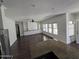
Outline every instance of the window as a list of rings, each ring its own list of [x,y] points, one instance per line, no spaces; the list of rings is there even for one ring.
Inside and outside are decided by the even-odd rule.
[[[44,23],[43,26],[43,31],[46,31],[46,27]]]
[[[53,34],[57,35],[58,33],[58,25],[59,24],[55,23],[53,25]]]
[[[37,30],[37,23],[35,22],[28,22],[28,30],[32,30],[30,31],[34,30]]]
[[[48,24],[44,24],[46,25],[46,32],[48,32]]]
[[[43,24],[43,31],[48,32],[48,24]]]
[[[48,30],[49,28],[49,33],[52,33],[52,24],[49,24]]]
[[[40,24],[38,22],[38,30],[40,30]]]
[[[69,35],[72,36],[74,35],[74,25],[72,21],[69,21],[69,27],[68,25],[69,29]]]

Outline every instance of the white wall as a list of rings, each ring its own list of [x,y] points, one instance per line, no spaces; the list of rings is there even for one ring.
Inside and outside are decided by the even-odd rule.
[[[19,24],[20,32],[20,36],[23,36],[24,33],[22,32],[24,31],[23,22],[20,22]]]
[[[3,29],[8,29],[9,33],[10,46],[16,41],[17,37],[16,36],[16,32],[15,21],[11,19],[6,17],[5,14],[5,7],[3,6],[1,6],[2,17],[3,25]]]
[[[70,14],[68,13],[66,13],[66,36],[67,44],[71,43],[71,41],[69,35],[69,27],[68,23],[70,19]]]
[[[16,24],[18,24],[20,28],[20,36],[27,35],[31,35],[37,33],[35,34],[40,33],[41,33],[40,26],[39,28],[40,22],[36,22],[38,23],[34,22],[24,21],[17,21]]]
[[[45,32],[43,32],[43,33],[48,35],[58,40],[59,41],[66,43],[67,43],[66,40],[66,14],[61,14],[50,18],[46,20],[41,22],[41,24],[50,24],[57,23],[58,25],[58,35],[54,35],[52,32],[52,34]]]
[[[3,25],[2,18],[1,11],[1,7],[0,10],[0,29],[3,29]]]
[[[28,30],[37,30],[37,23],[35,22],[28,22]]]
[[[71,13],[67,13],[66,16],[67,23],[66,21],[67,29],[67,43],[69,44],[74,41],[76,40],[75,34],[76,36],[75,31],[75,18]],[[70,26],[69,21],[72,21],[73,27],[72,29],[68,27]],[[70,36],[71,32],[70,30],[73,30],[73,34],[71,35]]]
[[[6,19],[3,19],[3,25],[4,29],[8,29],[9,33],[10,45],[11,45],[15,42],[17,38],[16,37],[16,30],[15,25],[15,21],[12,20],[8,18],[4,18]]]
[[[23,34],[24,31],[23,22],[18,21],[18,22],[15,23],[19,25],[20,32],[20,36],[23,36],[24,32]]]
[[[23,28],[24,32],[27,32],[28,30],[28,22],[27,21],[23,21]]]
[[[27,28],[27,31],[24,31],[24,35],[27,36],[25,35],[30,35],[40,33],[42,33],[41,29],[40,31],[38,24],[39,25],[38,21],[37,23],[35,22],[23,22],[25,27],[26,30]]]
[[[78,16],[76,15],[75,14],[75,13],[79,13],[79,1],[75,3],[70,6],[66,12],[67,12],[67,18],[66,16],[67,22],[67,24],[69,20],[71,20],[75,23],[75,20],[79,19],[79,16],[75,18],[75,16]],[[70,43],[76,40],[77,42],[76,37],[76,29],[75,31],[75,35],[71,37],[73,38],[71,39],[70,40],[68,33],[67,34],[67,43]],[[68,23],[67,25],[67,33],[68,31]],[[70,14],[74,14],[75,15],[72,15]],[[78,42],[79,44],[79,39]],[[73,24],[75,25],[77,24]],[[76,27],[75,26],[75,28],[76,28]]]
[[[75,36],[76,38],[75,39],[77,44],[79,44],[79,26],[78,28],[79,24],[79,12],[75,13],[72,14],[74,18],[75,22]]]

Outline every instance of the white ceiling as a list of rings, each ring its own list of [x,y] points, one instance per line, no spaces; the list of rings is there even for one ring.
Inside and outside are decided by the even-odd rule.
[[[72,4],[77,2],[78,1],[79,1],[79,0],[6,0],[4,2],[5,7],[7,7],[7,9],[5,11],[7,17],[18,20],[28,19],[32,19],[32,18],[38,21],[38,20],[42,20],[46,17],[50,15],[54,15],[53,14],[67,10],[68,7],[72,5]]]

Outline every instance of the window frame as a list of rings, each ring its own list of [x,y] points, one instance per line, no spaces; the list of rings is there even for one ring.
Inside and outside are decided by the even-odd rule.
[[[43,31],[48,32],[48,24],[43,24]]]
[[[43,31],[46,31],[46,28],[44,23],[43,26]]]
[[[52,24],[48,24],[48,32],[51,33],[52,33],[53,28],[52,30]],[[51,28],[51,32],[50,30]]]
[[[57,23],[53,23],[53,33],[54,35],[58,35],[58,24]]]

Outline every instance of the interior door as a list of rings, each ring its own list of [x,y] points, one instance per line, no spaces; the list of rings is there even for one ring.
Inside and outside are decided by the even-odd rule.
[[[76,20],[76,43],[78,43],[79,45],[79,20]]]
[[[16,28],[17,38],[20,38],[20,29],[18,24],[16,24]]]

